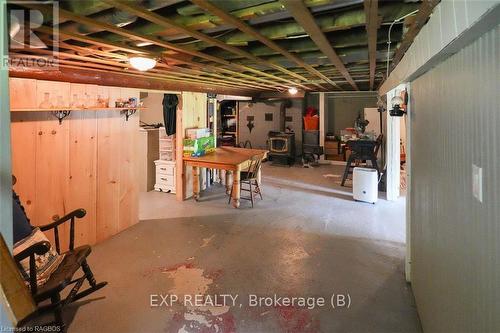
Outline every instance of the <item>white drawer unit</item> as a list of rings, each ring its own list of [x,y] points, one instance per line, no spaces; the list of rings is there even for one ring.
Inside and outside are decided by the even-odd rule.
[[[156,172],[156,182],[154,187],[156,191],[172,193],[176,193],[176,168],[175,161],[155,160]]]

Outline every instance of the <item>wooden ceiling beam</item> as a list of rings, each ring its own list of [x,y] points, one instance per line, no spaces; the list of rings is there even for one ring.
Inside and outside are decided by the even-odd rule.
[[[193,78],[198,78],[208,80],[211,82],[222,82],[226,84],[240,86],[253,89],[276,90],[271,87],[260,86],[256,87],[255,84],[251,84],[240,82],[228,81],[226,76],[205,72],[198,70],[160,63],[151,71],[155,72],[157,67],[158,69],[162,68],[164,70],[156,72],[163,73],[167,70],[170,74],[173,72],[178,74],[180,78],[184,77]],[[111,54],[98,50],[93,50],[89,53],[87,48],[73,45],[63,42],[59,42],[59,46],[62,48],[89,55],[96,54],[109,57]],[[111,56],[123,60],[128,60],[128,56],[120,54],[114,53]],[[95,59],[93,58],[85,58],[85,60]],[[127,68],[130,66],[124,65],[122,66]],[[212,76],[215,78],[208,77],[206,76]],[[67,55],[67,52],[62,54]]]
[[[189,82],[204,83],[214,85],[211,82],[227,86],[236,86],[248,89],[258,89],[254,85],[242,83],[237,83],[226,80],[201,77],[196,75],[174,72],[171,71],[171,66],[159,63],[157,67],[147,72],[139,72],[129,66],[128,62],[122,62],[102,59],[64,52],[59,51],[56,56],[61,62],[61,58],[67,58],[82,61],[82,66],[87,67],[112,66],[119,67],[123,70],[131,71],[140,74],[142,73],[147,76],[158,77],[172,78],[185,80]],[[64,42],[60,42],[60,46],[63,48],[69,48],[76,51],[84,51],[85,48],[70,45]],[[53,55],[52,51],[41,49],[30,49],[30,52],[46,55]],[[18,54],[16,55],[22,57],[27,56],[24,54]],[[271,88],[267,88],[264,90],[275,90]],[[101,68],[105,70],[110,68]],[[124,60],[128,60],[126,56]],[[72,65],[76,65],[76,63],[72,63]]]
[[[195,79],[180,77],[174,75],[158,74],[161,71],[149,72],[145,73],[133,70],[124,72],[123,67],[118,63],[106,63],[108,64],[97,63],[94,58],[88,62],[84,62],[79,59],[77,61],[61,59],[62,58],[72,59],[71,54],[61,54],[58,55],[61,57],[58,61],[58,66],[71,66],[71,68],[86,69],[99,70],[103,70],[108,72],[121,73],[128,75],[139,76],[164,80],[175,82],[179,82],[179,80],[189,83],[204,84],[208,86],[239,87],[243,89],[243,87],[234,85],[229,82],[225,83],[212,83],[198,79]],[[40,56],[22,54],[11,54],[12,58],[20,57],[24,59],[27,58],[44,58]],[[39,53],[43,54],[42,50],[37,49],[34,53]],[[257,89],[249,87],[244,87],[247,89],[257,90]]]
[[[131,39],[151,43],[163,47],[163,48],[205,59],[219,64],[234,68],[239,71],[248,71],[274,80],[287,82],[287,84],[279,84],[283,87],[287,88],[291,85],[298,85],[305,89],[310,90],[310,88],[301,84],[297,84],[293,81],[281,78],[259,71],[247,66],[235,64],[223,59],[197,51],[188,49],[169,42],[164,41],[158,38],[139,34],[132,31],[117,27],[111,24],[97,21],[87,17],[76,14],[72,12],[61,9],[59,9],[59,17],[67,19],[81,24],[85,24],[91,26],[95,26],[108,31]],[[45,12],[49,11],[46,7],[28,2],[22,6],[35,9]],[[247,75],[247,78],[265,83],[269,83],[269,80],[263,78]],[[232,71],[232,74],[238,76],[244,76],[244,73]],[[168,57],[168,55],[163,56]]]
[[[376,66],[377,44],[377,32],[379,27],[378,8],[378,0],[364,0],[364,6],[366,18],[366,28],[368,40],[368,53],[369,61],[370,83],[370,90],[374,90],[375,70]]]
[[[244,77],[245,79],[224,75],[228,74],[232,75],[234,72],[226,69],[199,63],[188,60],[183,60],[173,57],[167,56],[157,53],[152,53],[138,47],[129,46],[121,43],[112,42],[93,37],[76,34],[59,29],[59,35],[65,37],[78,41],[101,47],[111,48],[129,53],[147,55],[164,60],[167,59],[166,64],[170,60],[190,66],[203,69],[207,75],[209,75],[221,78],[229,78],[237,82],[246,83],[256,87],[271,88],[276,88],[276,86],[271,82],[264,80],[264,83],[247,80],[253,78],[253,77],[249,75],[241,73],[240,76]],[[52,34],[52,29],[44,26],[34,29],[48,34]],[[208,69],[215,73],[207,72]],[[216,72],[221,73],[225,74],[216,74]]]
[[[129,2],[125,2],[117,0],[103,0],[106,2],[115,7],[143,18],[160,26],[167,28],[173,28],[190,36],[211,45],[216,46],[234,54],[241,56],[263,65],[280,71],[286,74],[302,81],[307,81],[306,78],[296,73],[276,64],[258,57],[240,48],[227,44],[224,42],[196,30],[185,26],[165,17]]]
[[[14,77],[56,81],[114,86],[167,91],[178,91],[211,92],[220,94],[250,96],[258,96],[259,92],[254,90],[230,87],[191,83],[175,80],[147,77],[143,75],[119,72],[117,73],[104,70],[79,68],[68,65],[60,65],[58,70],[48,70],[35,69],[31,67],[13,67],[9,68],[9,76]]]
[[[321,51],[329,58],[331,62],[342,74],[347,81],[356,90],[360,90],[350,75],[344,64],[331,45],[319,26],[318,26],[309,10],[302,1],[292,0],[282,0],[282,2],[286,8],[314,42]]]
[[[253,37],[262,43],[275,51],[280,53],[291,61],[296,63],[312,74],[319,77],[328,83],[338,88],[335,82],[334,82],[316,70],[297,56],[289,52],[267,37],[263,35],[246,23],[238,18],[228,13],[206,0],[191,0],[191,2],[210,13],[211,13],[217,16],[224,22],[234,26],[243,32]]]
[[[419,10],[415,17],[415,19],[409,29],[404,35],[403,39],[398,48],[395,52],[395,54],[392,60],[391,69],[393,69],[400,61],[405,53],[413,42],[415,38],[427,21],[433,10],[440,0],[424,0],[419,8]]]

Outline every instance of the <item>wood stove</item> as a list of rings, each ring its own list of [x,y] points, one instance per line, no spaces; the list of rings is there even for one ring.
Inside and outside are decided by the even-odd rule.
[[[295,160],[295,134],[291,132],[271,131],[268,134],[268,141],[269,159],[277,162],[292,165]]]
[[[268,158],[278,163],[283,163],[291,166],[295,161],[295,133],[290,131],[285,128],[286,124],[286,109],[292,106],[291,100],[283,100],[280,105],[279,122],[280,131],[270,131],[268,134],[268,149],[269,151]]]

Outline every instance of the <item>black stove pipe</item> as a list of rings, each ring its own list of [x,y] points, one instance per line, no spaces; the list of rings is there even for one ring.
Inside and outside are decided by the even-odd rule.
[[[292,104],[291,100],[287,99],[285,100],[283,100],[280,105],[279,124],[279,129],[281,132],[285,132],[286,128],[286,109],[291,107],[293,105]]]

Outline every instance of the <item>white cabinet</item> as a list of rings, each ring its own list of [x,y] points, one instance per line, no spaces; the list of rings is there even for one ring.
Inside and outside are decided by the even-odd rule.
[[[164,192],[175,193],[176,191],[176,178],[175,147],[175,135],[168,136],[165,131],[165,128],[159,128],[159,160],[155,160],[156,174],[156,179],[155,190]]]
[[[176,191],[176,168],[175,161],[155,160],[156,174],[156,183],[154,187],[156,191],[175,193]]]

